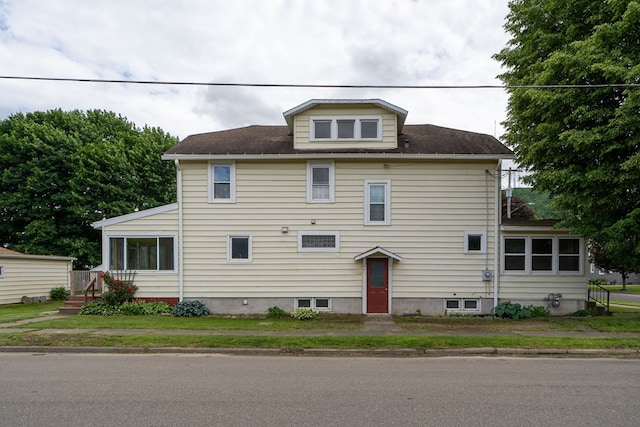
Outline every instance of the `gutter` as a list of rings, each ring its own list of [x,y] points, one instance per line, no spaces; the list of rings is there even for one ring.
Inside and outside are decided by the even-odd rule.
[[[175,159],[174,162],[176,167],[177,179],[177,193],[178,215],[178,265],[179,287],[179,302],[183,301],[184,295],[184,260],[183,237],[183,204],[182,200],[183,196],[182,185],[182,170],[178,159]]]

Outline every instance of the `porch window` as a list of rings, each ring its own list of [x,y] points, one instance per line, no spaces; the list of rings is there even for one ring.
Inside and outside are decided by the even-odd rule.
[[[526,236],[528,237],[504,237],[504,259],[503,268],[505,273],[564,274],[581,274],[584,257],[583,248],[583,239],[574,237]]]
[[[109,240],[109,270],[114,271],[134,270],[139,271],[175,271],[175,258],[174,237],[128,237],[111,237]]]

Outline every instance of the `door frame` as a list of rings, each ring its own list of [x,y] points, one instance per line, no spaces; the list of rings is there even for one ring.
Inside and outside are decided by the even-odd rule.
[[[364,258],[363,262],[362,285],[363,283],[362,294],[363,295],[362,302],[363,302],[362,309],[363,314],[368,314],[368,263],[369,259],[373,258],[380,259],[386,259],[387,261],[387,313],[392,313],[392,294],[393,286],[392,273],[393,259],[389,257],[385,256],[373,256],[371,257]]]

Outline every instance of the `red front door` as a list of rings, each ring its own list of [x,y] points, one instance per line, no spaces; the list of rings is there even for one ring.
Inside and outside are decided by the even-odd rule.
[[[367,313],[388,313],[388,258],[367,258]]]

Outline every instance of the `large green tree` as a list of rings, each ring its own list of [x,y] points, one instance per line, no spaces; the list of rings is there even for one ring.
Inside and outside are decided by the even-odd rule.
[[[640,86],[640,2],[627,0],[514,0],[509,3],[510,10],[504,27],[511,37],[506,47],[495,56],[507,70],[499,77],[510,87],[505,140],[514,150],[521,165],[531,171],[528,180],[536,190],[549,192],[556,207],[569,214],[563,224],[574,228],[608,253],[607,264],[619,272],[640,271]],[[514,86],[552,86],[571,85],[564,88],[518,88]]]
[[[175,169],[173,163],[160,160],[161,154],[178,141],[158,128],[138,128],[125,118],[110,112],[97,110],[66,112],[58,109],[45,112],[17,113],[0,122],[0,244],[21,252],[32,254],[57,254],[77,257],[76,269],[100,264],[100,233],[89,226],[94,221],[170,203],[175,200]]]

